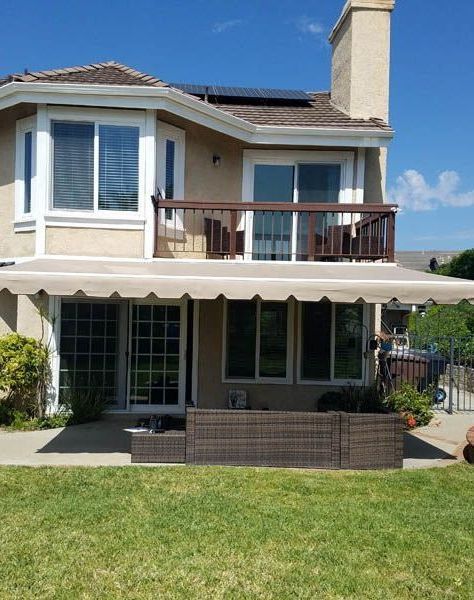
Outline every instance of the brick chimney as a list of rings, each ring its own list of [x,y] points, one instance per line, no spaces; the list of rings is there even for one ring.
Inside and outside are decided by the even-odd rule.
[[[364,118],[375,117],[388,121],[389,97],[390,31],[391,12],[394,8],[395,0],[347,0],[342,12],[328,39],[332,46],[332,77],[331,94],[333,103],[351,116]]]

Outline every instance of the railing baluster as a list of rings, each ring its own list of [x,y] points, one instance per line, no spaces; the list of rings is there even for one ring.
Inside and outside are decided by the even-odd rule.
[[[308,238],[307,243],[308,261],[315,261],[315,229],[316,229],[315,225],[316,213],[311,211],[308,215]]]
[[[395,205],[371,205],[368,212],[360,212],[363,207],[351,204],[305,204],[258,202],[243,202],[238,204],[226,202],[194,202],[166,200],[153,197],[155,234],[153,251],[155,256],[168,256],[172,253],[206,252],[209,258],[235,258],[242,252],[245,258],[254,256],[258,259],[277,260],[293,259],[315,261],[317,257],[348,258],[352,260],[394,260],[395,220]],[[249,211],[253,213],[254,230],[244,227],[242,231],[236,231],[241,217],[246,224]]]

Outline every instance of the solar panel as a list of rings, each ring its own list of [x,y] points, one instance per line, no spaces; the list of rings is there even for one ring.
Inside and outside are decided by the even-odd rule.
[[[252,88],[203,85],[183,83],[170,83],[169,85],[191,95],[206,96],[225,97],[270,100],[292,100],[309,101],[313,99],[306,92],[299,90],[292,90],[268,88]]]

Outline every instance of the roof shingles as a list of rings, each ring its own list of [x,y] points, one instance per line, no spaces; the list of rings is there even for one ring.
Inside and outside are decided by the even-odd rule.
[[[236,103],[213,103],[212,106],[226,113],[231,114],[247,122],[257,125],[297,127],[311,127],[325,129],[344,129],[392,132],[390,126],[380,119],[361,119],[353,118],[335,107],[328,92],[311,93],[312,101],[298,103],[258,104],[253,101]],[[11,75],[0,79],[0,86],[13,82],[28,83],[70,83],[75,84],[162,87],[171,87],[159,79],[114,61],[59,69]],[[197,98],[193,96],[198,102],[205,102]],[[182,90],[176,90],[183,94]]]

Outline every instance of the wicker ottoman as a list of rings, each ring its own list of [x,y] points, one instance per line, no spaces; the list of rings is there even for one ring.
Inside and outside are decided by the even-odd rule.
[[[166,431],[162,433],[137,432],[131,434],[131,463],[185,463],[185,431]]]

